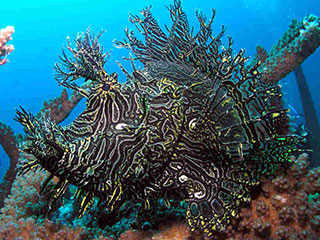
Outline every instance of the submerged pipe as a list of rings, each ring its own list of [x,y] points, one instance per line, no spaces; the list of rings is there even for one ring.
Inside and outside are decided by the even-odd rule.
[[[316,112],[309,88],[301,66],[302,65],[298,65],[294,71],[296,78],[302,103],[306,123],[306,127],[311,131],[307,138],[308,142],[308,146],[314,151],[310,155],[310,166],[313,167],[320,165],[320,127]]]

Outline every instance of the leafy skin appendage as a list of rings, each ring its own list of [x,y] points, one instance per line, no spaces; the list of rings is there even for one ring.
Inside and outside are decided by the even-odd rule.
[[[43,185],[42,191],[50,192],[50,206],[54,205],[71,183],[79,188],[75,197],[80,203],[80,217],[90,206],[96,197],[106,204],[109,210],[117,210],[121,204],[129,199],[149,206],[149,201],[157,198],[184,200],[188,201],[187,220],[192,230],[201,229],[208,237],[215,231],[223,231],[233,218],[238,214],[241,204],[250,200],[250,188],[258,184],[262,175],[271,174],[278,165],[288,163],[290,154],[295,151],[296,137],[290,136],[287,110],[282,108],[280,86],[261,83],[257,64],[249,69],[245,68],[244,50],[234,55],[231,37],[226,48],[222,44],[223,29],[219,36],[213,37],[211,27],[214,15],[208,22],[201,12],[197,14],[201,29],[195,34],[190,29],[185,12],[182,10],[180,0],[168,7],[173,23],[167,35],[160,28],[148,8],[142,11],[143,18],[132,15],[130,19],[145,37],[144,43],[126,29],[127,40],[115,42],[116,46],[129,49],[145,67],[140,71],[133,66],[133,72],[129,73],[119,64],[128,79],[126,83],[120,84],[116,73],[108,74],[103,67],[110,53],[104,54],[98,40],[101,34],[92,37],[88,31],[75,39],[76,47],[67,46],[73,56],[69,57],[64,52],[60,63],[55,66],[56,78],[61,85],[80,92],[87,100],[85,109],[69,126],[61,127],[45,117],[36,118],[24,110],[18,111],[16,119],[25,127],[27,138],[22,148],[23,152],[34,155],[35,161],[27,162],[20,170],[21,174],[40,167],[52,173]],[[74,82],[80,78],[85,79],[85,85],[79,86]],[[53,186],[49,183],[55,175],[60,181]]]

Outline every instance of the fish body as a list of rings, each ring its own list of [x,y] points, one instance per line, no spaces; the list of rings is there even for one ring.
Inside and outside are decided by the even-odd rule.
[[[145,38],[144,43],[134,36],[132,31],[126,30],[127,40],[115,42],[116,46],[130,49],[144,66],[140,71],[133,66],[133,72],[129,73],[120,65],[127,78],[127,82],[119,84],[117,73],[107,74],[104,67],[108,54],[104,54],[98,40],[100,36],[92,37],[88,31],[76,39],[76,48],[68,47],[73,57],[69,57],[63,52],[62,63],[55,65],[56,78],[61,85],[77,91],[87,98],[86,108],[69,126],[61,127],[45,117],[37,118],[23,110],[18,111],[16,119],[24,125],[28,137],[21,150],[36,157],[34,161],[25,163],[21,170],[21,174],[36,167],[42,167],[51,173],[41,189],[45,191],[54,175],[59,178],[59,182],[50,189],[51,197],[50,205],[54,204],[63,194],[69,184],[77,185],[78,189],[75,197],[81,204],[79,212],[80,217],[90,207],[95,197],[106,204],[109,210],[116,211],[123,202],[130,200],[143,203],[148,209],[150,200],[162,198],[188,201],[187,220],[191,230],[200,229],[209,237],[216,231],[223,231],[233,218],[237,216],[242,203],[250,201],[250,188],[258,184],[261,176],[272,174],[277,165],[288,163],[297,142],[296,137],[290,135],[287,111],[282,107],[280,86],[267,84],[260,81],[259,62],[248,70],[245,65],[244,50],[234,55],[230,38],[228,47],[222,47],[221,40],[224,30],[216,37],[212,37],[211,25],[214,15],[207,23],[202,13],[197,14],[201,30],[193,36],[179,0],[169,7],[173,25],[167,36],[160,28],[148,8],[142,11],[143,18],[131,16],[131,22],[141,27]],[[85,78],[86,87],[76,85],[75,80]]]

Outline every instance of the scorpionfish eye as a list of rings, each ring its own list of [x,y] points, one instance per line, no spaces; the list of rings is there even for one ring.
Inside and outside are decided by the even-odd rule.
[[[91,87],[92,92],[92,96],[98,96],[99,98],[106,99],[110,94],[113,95],[115,90],[117,90],[118,89],[120,85],[118,81],[117,82],[118,76],[116,73],[113,73],[109,75],[105,73],[105,77],[97,82],[93,83]]]
[[[107,91],[107,92],[112,90],[117,87],[119,83],[118,82],[118,75],[115,73],[110,74],[112,75],[107,75],[103,82],[101,86],[101,88],[103,91]]]
[[[106,91],[110,90],[110,86],[111,88],[110,84],[106,83],[102,86],[102,90]]]

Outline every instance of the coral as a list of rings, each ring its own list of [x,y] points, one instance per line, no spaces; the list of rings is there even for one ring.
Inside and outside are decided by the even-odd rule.
[[[265,178],[262,183],[261,190],[255,194],[250,206],[241,210],[240,221],[233,223],[233,228],[229,228],[229,232],[225,238],[230,239],[277,239],[281,240],[292,239],[319,239],[320,235],[320,189],[318,184],[320,180],[320,167],[309,170],[307,169],[308,163],[308,154],[301,154],[297,159],[293,158],[294,163],[287,172],[277,172],[277,177],[274,179]]]
[[[260,219],[256,219],[253,221],[252,228],[253,230],[255,235],[258,237],[264,237],[269,238],[271,229],[271,223],[267,221],[263,221]]]
[[[68,97],[67,89],[63,89],[60,96],[55,98],[55,99],[47,101],[44,102],[39,114],[44,113],[46,117],[51,119],[57,123],[59,123],[66,119],[71,112],[78,103],[82,98],[82,95],[78,93],[75,91],[72,92],[71,97]]]
[[[259,68],[262,74],[262,80],[271,83],[276,83],[292,71],[298,66],[320,46],[320,18],[314,15],[309,15],[300,20],[302,21],[293,20],[289,28],[272,48],[269,53],[261,46],[257,47],[256,62],[258,61],[262,62]]]
[[[41,198],[38,194],[39,189],[41,188],[40,181],[44,179],[46,176],[43,171],[30,172],[25,175],[17,177],[13,184],[11,193],[5,201],[5,206],[1,209],[0,222],[0,239],[6,239],[10,240],[19,239],[44,239],[48,240],[79,239],[88,240],[88,239],[111,240],[115,238],[107,237],[108,232],[104,232],[98,231],[94,234],[90,233],[90,229],[77,225],[73,226],[69,224],[62,224],[57,221],[52,221],[47,219],[43,219],[44,215],[38,211],[42,209]],[[164,224],[157,230],[146,231],[129,229],[127,232],[121,233],[118,239],[123,240],[172,239],[183,239],[189,235],[188,226],[180,222],[172,222],[172,224]]]
[[[307,184],[310,186],[306,189],[308,193],[312,194],[319,193],[320,191],[320,168],[315,168],[308,172],[308,174],[306,180],[307,180],[306,184]]]
[[[188,227],[187,229],[187,225],[181,222],[173,222],[175,223],[167,224],[165,225],[160,227],[160,232],[153,235],[152,239],[157,240],[163,240],[182,239],[188,239],[189,236],[190,238],[190,233]]]
[[[5,206],[1,209],[0,222],[0,239],[6,239],[10,240],[19,239],[45,239],[49,240],[60,239],[85,239],[80,237],[88,232],[86,230],[78,226],[73,226],[63,225],[57,222],[53,222],[43,218],[43,214],[41,211],[45,205],[42,204],[42,200],[38,193],[41,186],[38,182],[45,178],[46,174],[42,171],[37,171],[35,172],[31,172],[23,176],[17,176],[12,186],[11,193],[5,201]]]
[[[81,240],[81,239],[85,240],[85,238],[82,238],[82,233],[83,229],[79,227],[72,227],[60,226],[47,220],[40,222],[33,218],[29,218],[25,219],[22,218],[15,222],[11,222],[10,224],[6,224],[0,227],[0,235],[1,239],[8,240],[21,240],[19,239],[27,240],[32,239],[47,240],[64,240],[77,239]]]
[[[128,231],[120,235],[119,240],[146,240],[153,239],[151,238],[152,234],[140,231],[128,230]]]
[[[14,133],[10,126],[8,126],[4,123],[0,122],[0,143],[7,154],[10,161],[10,165],[8,170],[7,170],[3,180],[0,184],[0,208],[3,207],[3,203],[5,198],[9,195],[12,184],[17,174],[16,169],[19,157],[19,151],[17,147],[23,138],[21,135],[14,135]],[[60,96],[48,101],[50,102],[45,101],[41,110],[37,115],[44,113],[46,117],[50,117],[50,118],[58,123],[62,122],[70,113],[81,99],[83,97],[79,94],[73,92],[69,99],[66,89],[63,89]]]
[[[1,210],[2,215],[0,217],[1,221],[7,222],[6,218],[9,218],[17,220],[21,218],[29,217],[37,214],[31,210],[34,205],[38,203],[39,199],[38,193],[37,193],[40,189],[41,185],[38,181],[44,179],[46,175],[42,170],[37,172],[32,172],[25,176],[17,176],[12,186],[11,193],[5,201],[5,206]]]
[[[3,205],[3,202],[10,192],[11,187],[16,175],[16,167],[18,162],[19,156],[19,151],[17,147],[22,140],[23,137],[20,135],[14,135],[13,130],[8,126],[4,123],[0,122],[0,143],[7,154],[9,158],[10,162],[9,168],[6,173],[3,180],[0,184],[0,209]],[[38,114],[39,115],[44,113],[46,117],[50,117],[50,118],[58,123],[62,122],[70,113],[81,99],[83,97],[79,94],[73,92],[71,97],[69,99],[66,89],[63,89],[60,96],[52,100],[49,100],[49,103],[45,101],[42,108]]]
[[[11,53],[14,49],[13,45],[10,45],[6,43],[12,39],[12,37],[11,36],[14,31],[14,27],[10,26],[5,27],[7,28],[1,29],[0,30],[0,65],[6,64],[5,63],[9,60],[7,60],[6,56]]]
[[[31,173],[25,176],[16,177],[17,173],[16,169],[19,159],[19,153],[18,146],[23,137],[20,135],[14,135],[13,130],[4,123],[0,122],[0,143],[10,159],[10,165],[0,185],[0,205],[1,211],[0,220],[1,224],[0,229],[0,239],[62,239],[80,239],[78,235],[87,232],[80,228],[67,226],[61,226],[48,220],[41,223],[37,223],[32,216],[42,215],[39,211],[43,208],[42,203],[39,199],[38,192],[40,188],[39,181],[44,178],[44,172]],[[74,92],[69,100],[67,92],[64,88],[61,94],[61,96],[49,101],[49,103],[45,102],[41,112],[59,123],[65,119],[80,100],[82,96]],[[0,57],[4,57],[0,62],[1,65],[7,62],[6,55],[10,53],[13,49],[13,45],[5,45],[7,41],[11,40],[10,36],[13,31],[13,27],[7,27],[6,29],[2,29],[0,33]]]
[[[19,156],[19,152],[16,146],[18,141],[17,141],[20,136],[14,136],[14,134],[11,128],[5,124],[1,122],[0,123],[0,143],[7,154],[9,158],[10,162],[10,165],[8,170],[7,170],[2,182],[0,184],[0,208],[3,207],[3,202],[10,192],[11,187],[14,180],[16,176],[16,166],[18,162]]]

